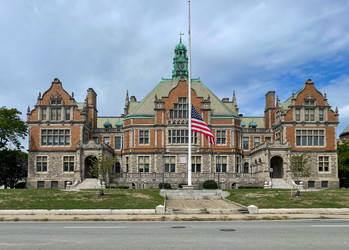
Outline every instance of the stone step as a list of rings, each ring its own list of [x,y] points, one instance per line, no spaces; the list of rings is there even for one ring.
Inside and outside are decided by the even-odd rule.
[[[280,178],[273,178],[272,181],[272,187],[270,188],[277,189],[291,189],[293,188],[291,184],[288,183],[284,180]]]
[[[95,189],[100,187],[98,179],[94,178],[86,178],[83,182],[76,186],[74,189]]]

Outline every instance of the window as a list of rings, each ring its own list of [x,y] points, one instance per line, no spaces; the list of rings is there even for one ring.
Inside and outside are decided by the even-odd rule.
[[[329,156],[319,156],[318,160],[319,168],[319,172],[328,172],[329,170]]]
[[[139,156],[138,159],[138,166],[139,172],[149,172],[149,156]]]
[[[139,144],[149,144],[149,131],[145,130],[140,130],[139,133]]]
[[[42,129],[41,132],[41,146],[70,146],[70,130],[68,129]]]
[[[224,130],[217,130],[216,133],[216,140],[217,144],[226,144],[226,131]]]
[[[297,109],[295,110],[296,114],[295,112],[295,117],[296,121],[300,121],[300,109]]]
[[[47,172],[47,164],[48,166],[47,156],[37,156],[36,159],[36,171],[39,172]]]
[[[249,173],[249,163],[247,162],[245,162],[243,166],[244,166],[243,171],[245,173]]]
[[[168,143],[171,144],[187,144],[188,142],[188,130],[169,130],[168,133]],[[193,132],[192,135],[191,141],[193,144],[197,144],[197,132]]]
[[[120,162],[116,162],[115,165],[115,173],[120,173],[121,171],[121,166]]]
[[[240,167],[240,158],[238,155],[236,158],[236,173],[237,173],[241,172],[239,171]]]
[[[321,181],[321,188],[328,188],[328,181]]]
[[[313,109],[306,109],[308,108],[304,109],[305,121],[315,121],[315,110]]]
[[[129,171],[129,157],[126,157],[125,162],[125,164],[126,170],[125,170],[127,174]]]
[[[324,121],[324,109],[319,109],[319,121]]]
[[[51,120],[61,120],[61,108],[51,108]]]
[[[45,107],[46,108],[42,108],[41,111],[41,120],[47,120],[47,108]]]
[[[115,137],[115,148],[116,150],[120,150],[121,148],[121,137]]]
[[[304,105],[307,106],[315,106],[316,104],[315,100],[304,100]]]
[[[192,172],[201,172],[201,156],[192,156]]]
[[[249,137],[243,137],[243,150],[249,150]]]
[[[271,140],[271,137],[265,137],[265,141],[269,142],[270,144]]]
[[[315,181],[308,181],[308,188],[315,188]]]
[[[63,159],[63,171],[66,172],[74,172],[74,156],[64,156]]]
[[[45,182],[43,181],[38,181],[37,183],[37,187],[38,189],[45,188]]]
[[[165,172],[175,172],[175,156],[165,156]]]
[[[121,131],[121,126],[120,125],[116,125],[116,131],[119,132]]]
[[[66,108],[65,111],[65,120],[70,120],[71,119],[70,112],[70,108]]]
[[[103,137],[103,142],[106,144],[110,145],[110,137]]]
[[[313,146],[315,147],[324,146],[325,140],[324,130],[296,130],[296,146]]]
[[[254,147],[256,147],[260,145],[260,137],[254,137]]]
[[[51,181],[51,189],[58,189],[58,181]]]
[[[99,143],[99,138],[97,137],[93,137],[93,141],[96,143]]]
[[[169,111],[170,118],[186,118],[189,116],[187,115],[188,109],[187,98],[181,97],[178,98],[178,103],[174,103],[173,105],[173,109]]]
[[[221,157],[216,156],[216,172],[227,172],[227,156],[219,156]]]

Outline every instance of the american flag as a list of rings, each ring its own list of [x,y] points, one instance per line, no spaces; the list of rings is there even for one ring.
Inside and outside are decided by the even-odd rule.
[[[207,125],[202,118],[193,105],[192,104],[191,118],[192,116],[191,125],[192,131],[194,131],[205,135],[208,141],[212,144],[216,144],[216,142],[215,138],[211,132]]]

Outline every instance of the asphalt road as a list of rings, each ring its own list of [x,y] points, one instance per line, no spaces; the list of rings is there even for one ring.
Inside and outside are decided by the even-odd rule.
[[[202,222],[198,221],[182,222],[96,222],[0,222],[0,249],[122,249],[293,249],[333,249],[349,249],[349,220],[291,220],[289,221],[222,221]]]

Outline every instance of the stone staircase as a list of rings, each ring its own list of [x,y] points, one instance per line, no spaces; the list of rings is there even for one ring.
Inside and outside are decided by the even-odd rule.
[[[292,185],[281,178],[273,178],[272,181],[272,187],[270,188],[277,189],[290,189],[295,188]]]
[[[85,180],[74,188],[75,190],[84,189],[95,189],[100,187],[99,180],[95,178],[86,178]]]

